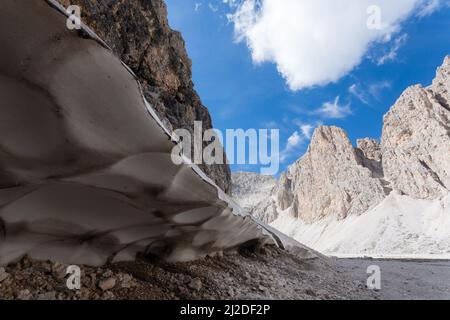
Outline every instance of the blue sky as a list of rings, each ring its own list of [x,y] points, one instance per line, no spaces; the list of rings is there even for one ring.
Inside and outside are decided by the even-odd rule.
[[[372,1],[367,3],[379,3],[380,13],[359,9],[352,2],[359,4],[365,0],[344,0],[349,4],[345,9],[326,7],[330,0],[314,0],[314,5],[306,6],[311,0],[285,0],[277,2],[280,9],[274,7],[274,0],[263,0],[257,3],[252,0],[166,0],[171,27],[182,32],[189,55],[193,62],[193,80],[197,91],[212,115],[214,126],[220,130],[231,128],[280,128],[281,170],[301,156],[308,146],[311,130],[319,124],[340,126],[346,130],[353,143],[359,138],[367,137],[380,138],[383,116],[394,103],[406,87],[417,83],[429,85],[445,55],[450,54],[450,5],[444,0],[407,0],[389,1],[404,4],[396,6],[384,0]],[[361,24],[370,17],[381,18],[384,27],[380,31],[364,29]],[[233,165],[232,170],[259,171],[259,166]],[[303,22],[301,12],[305,12]]]

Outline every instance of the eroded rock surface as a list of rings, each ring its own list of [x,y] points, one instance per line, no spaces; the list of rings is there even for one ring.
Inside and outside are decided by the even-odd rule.
[[[369,138],[366,138],[362,139],[358,139],[357,142],[357,148],[361,150],[362,151],[365,158],[379,162],[381,161],[382,157],[381,147],[379,142],[377,140]]]
[[[276,206],[276,201],[274,197],[276,183],[276,179],[271,176],[266,176],[248,172],[236,172],[232,174],[233,190],[232,195],[235,200],[248,212],[252,214],[252,215],[265,223],[270,223],[278,217]]]
[[[384,175],[382,165],[382,155],[380,143],[374,139],[366,138],[357,140],[357,147],[355,150],[360,164],[370,170],[373,178],[383,178]]]
[[[282,173],[280,176],[278,183],[276,187],[276,202],[279,207],[281,210],[285,210],[291,206],[293,201],[292,186],[292,182],[290,178],[289,179],[286,173]]]
[[[373,178],[370,170],[360,165],[358,157],[352,145],[345,132],[341,128],[324,126],[315,130],[309,147],[305,155],[289,168],[287,175],[291,180],[291,186],[294,197],[291,211],[291,215],[310,223],[327,216],[334,215],[341,219],[353,214],[359,214],[382,201],[385,195],[381,182],[377,179]]]
[[[390,181],[393,188],[404,194],[420,199],[434,199],[450,191],[450,110],[449,106],[450,68],[450,58],[446,57],[443,65],[438,70],[437,75],[431,86],[427,88],[418,85],[408,88],[402,95],[389,112],[385,115],[382,140],[383,162],[383,167],[386,179]]]

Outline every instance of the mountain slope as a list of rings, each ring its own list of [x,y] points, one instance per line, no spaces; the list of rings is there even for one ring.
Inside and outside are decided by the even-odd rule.
[[[317,250],[330,254],[363,255],[419,255],[448,256],[450,252],[450,207],[448,203],[450,191],[450,57],[446,57],[443,64],[438,70],[431,86],[424,88],[419,85],[408,88],[385,116],[381,143],[369,138],[358,140],[357,147],[353,147],[344,131],[335,127],[320,127],[316,129],[306,154],[289,168],[277,182],[275,203],[279,217],[271,225]]]
[[[379,204],[360,216],[350,216],[344,220],[340,220],[333,216],[328,217],[312,224],[308,224],[288,216],[281,217],[272,223],[272,226],[301,242],[323,253],[342,257],[353,256],[361,257],[365,256],[391,258],[435,258],[450,259],[450,195],[440,200],[419,200],[393,192]]]

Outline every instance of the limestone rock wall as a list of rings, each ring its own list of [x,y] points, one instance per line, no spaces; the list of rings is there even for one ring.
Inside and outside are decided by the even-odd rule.
[[[427,88],[418,85],[408,88],[385,116],[382,140],[383,166],[386,179],[390,181],[393,188],[404,194],[419,199],[434,199],[444,194],[450,190],[450,110],[449,106],[450,66],[450,60],[448,56],[438,70],[437,75],[431,86]]]
[[[330,215],[335,214],[340,218],[344,218],[352,214],[359,214],[382,201],[385,196],[384,190],[380,180],[373,178],[370,170],[360,165],[358,156],[346,134],[342,129],[335,127],[327,127],[323,126],[315,130],[311,143],[306,153],[300,160],[290,167],[287,175],[291,180],[291,191],[294,197],[291,211],[292,215],[307,222],[312,222]]]

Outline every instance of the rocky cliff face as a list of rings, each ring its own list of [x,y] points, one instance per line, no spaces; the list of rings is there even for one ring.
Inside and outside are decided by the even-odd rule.
[[[357,146],[353,147],[346,134],[342,129],[335,127],[321,127],[316,129],[306,154],[282,174],[275,189],[275,205],[279,213],[287,210],[292,217],[300,219],[305,222],[310,223],[332,216],[342,219],[350,215],[360,215],[381,202],[393,192],[416,199],[436,200],[448,194],[450,189],[450,57],[446,57],[444,63],[438,70],[432,85],[426,88],[419,85],[408,88],[385,116],[381,144],[376,140],[368,138],[357,140]]]
[[[438,69],[437,75],[431,86],[427,88],[417,85],[407,89],[392,108],[385,116],[382,140],[383,166],[386,179],[390,181],[392,187],[401,193],[419,199],[434,199],[446,193],[450,188],[450,109],[449,105],[450,73],[450,58],[446,57],[443,66]]]
[[[384,174],[383,175],[382,160],[382,155],[380,143],[376,139],[366,138],[357,140],[357,147],[355,150],[358,158],[359,164],[365,167],[371,171],[372,177],[377,178],[382,178]]]
[[[361,165],[361,159],[365,159],[363,155],[356,152],[346,134],[342,129],[335,127],[321,127],[315,130],[311,143],[305,155],[297,162],[289,168],[287,176],[291,181],[291,191],[293,195],[293,200],[291,210],[291,215],[310,223],[327,216],[337,214],[339,218],[344,218],[349,215],[362,213],[372,206],[381,202],[385,195],[383,186],[379,180],[373,177],[372,171]],[[289,190],[284,192],[288,194]]]
[[[292,182],[290,178],[288,177],[286,173],[282,173],[280,176],[278,183],[275,190],[276,190],[276,202],[281,210],[285,210],[289,208],[292,204],[294,196],[293,197],[292,190]]]
[[[377,140],[369,138],[364,138],[366,139],[358,139],[357,142],[357,148],[361,151],[363,155],[366,159],[371,160],[378,162],[381,162],[382,156],[380,143]]]
[[[266,176],[248,172],[236,172],[232,174],[232,196],[245,210],[261,221],[269,223],[276,219],[278,215],[276,207],[276,198],[273,196],[276,189],[276,179],[271,176]]]
[[[146,98],[151,104],[165,124],[167,128],[174,129],[183,128],[193,132],[194,120],[202,121],[204,130],[212,127],[211,118],[207,109],[202,103],[194,88],[191,78],[191,61],[187,55],[184,42],[180,33],[172,30],[168,24],[166,4],[162,0],[58,0],[63,6],[76,5],[81,7],[82,21],[94,30],[123,62],[130,67],[140,80]],[[226,192],[230,192],[231,182],[230,171],[228,165],[202,165],[202,170],[209,176]]]

